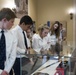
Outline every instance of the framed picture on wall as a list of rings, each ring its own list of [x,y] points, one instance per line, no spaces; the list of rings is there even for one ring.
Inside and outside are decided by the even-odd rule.
[[[13,8],[13,10],[16,14],[18,18],[20,18],[25,15],[28,15],[28,0],[14,0],[16,7],[17,8]]]

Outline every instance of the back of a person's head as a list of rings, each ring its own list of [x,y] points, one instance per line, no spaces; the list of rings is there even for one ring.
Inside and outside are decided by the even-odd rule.
[[[30,16],[26,15],[22,17],[19,24],[25,23],[25,25],[32,25],[33,23],[32,18]]]
[[[16,18],[16,16],[14,12],[9,8],[4,8],[0,10],[0,21],[4,18],[6,18],[8,20]]]

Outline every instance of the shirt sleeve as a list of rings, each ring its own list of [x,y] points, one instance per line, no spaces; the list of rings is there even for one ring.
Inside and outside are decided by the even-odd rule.
[[[39,53],[41,49],[39,46],[39,42],[38,44],[39,40],[35,37],[35,39],[33,36],[32,42],[32,46],[33,50]]]
[[[19,41],[18,36],[19,38],[17,30],[13,29],[12,28],[12,32],[16,38],[17,42],[17,54],[25,54],[26,50],[25,49],[18,46],[18,39]]]
[[[13,38],[12,43],[12,45],[10,49],[11,49],[10,52],[10,54],[9,54],[7,59],[5,63],[5,68],[3,69],[9,73],[14,63],[16,58],[16,54],[17,42],[16,38],[12,37],[10,38]]]
[[[0,69],[0,74],[1,74],[3,70]]]
[[[31,47],[30,39],[28,37],[27,40],[28,47]]]
[[[25,49],[23,49],[19,47],[17,47],[17,53],[20,54],[25,54]]]

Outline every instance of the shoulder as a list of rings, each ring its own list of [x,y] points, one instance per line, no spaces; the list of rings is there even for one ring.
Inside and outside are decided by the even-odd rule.
[[[9,39],[11,43],[12,42],[15,40],[15,37],[11,30],[8,30],[6,33],[6,40],[9,41]]]
[[[17,25],[17,26],[11,29],[11,32],[16,35],[21,32],[22,32],[21,28]]]
[[[16,32],[15,34],[12,30],[8,30],[10,31],[8,32],[10,36],[14,38],[15,37],[17,36],[15,36]]]
[[[14,43],[14,41],[17,42],[17,37],[16,33],[13,33],[10,29],[9,33],[10,35],[10,39],[13,40]]]
[[[32,39],[36,39],[40,38],[39,34],[34,34],[32,37]]]
[[[34,38],[38,36],[38,34],[34,34],[32,37]]]

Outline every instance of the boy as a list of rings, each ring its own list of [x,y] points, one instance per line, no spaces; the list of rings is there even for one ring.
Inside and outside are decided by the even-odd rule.
[[[9,73],[15,61],[16,55],[16,42],[15,38],[10,30],[11,28],[14,24],[14,20],[16,17],[16,16],[12,10],[8,8],[4,8],[0,10],[0,75],[9,75]]]

